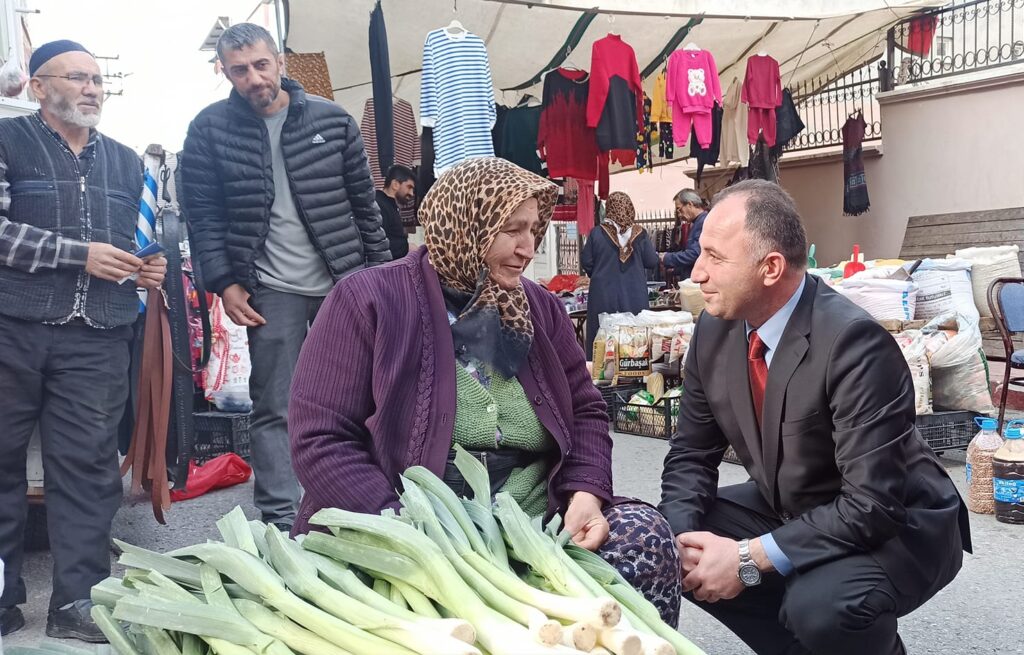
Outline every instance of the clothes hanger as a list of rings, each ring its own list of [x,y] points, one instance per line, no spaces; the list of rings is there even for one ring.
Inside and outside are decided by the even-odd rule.
[[[568,70],[582,71],[583,69],[576,65],[571,57],[573,50],[571,47],[567,46],[566,49],[566,56],[562,64],[561,63],[561,68]]]
[[[453,7],[453,13],[455,16],[445,29],[448,34],[453,35],[466,34],[468,31],[457,18],[457,0],[454,0]]]
[[[608,34],[614,36],[619,36],[618,31],[613,27],[615,22],[615,14],[611,13],[607,16],[607,20],[610,26]]]
[[[688,43],[684,46],[684,50],[691,51],[697,51],[701,50],[700,46],[693,42],[689,42],[691,43]]]

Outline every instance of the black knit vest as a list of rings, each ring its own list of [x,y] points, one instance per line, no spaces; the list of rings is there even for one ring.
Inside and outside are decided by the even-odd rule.
[[[142,167],[139,157],[124,145],[101,135],[97,138],[94,157],[78,158],[33,115],[0,120],[0,152],[7,166],[6,180],[10,185],[9,220],[54,232],[64,237],[80,241],[109,243],[128,252],[134,251],[134,236],[142,186]],[[31,273],[0,264],[0,314],[34,322],[65,323],[76,311],[76,297],[80,312],[96,327],[110,328],[131,323],[137,317],[139,305],[134,283],[128,282],[120,285],[87,275],[82,268],[39,269]]]

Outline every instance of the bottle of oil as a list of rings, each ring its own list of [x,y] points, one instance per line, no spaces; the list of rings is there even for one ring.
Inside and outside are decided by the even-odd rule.
[[[994,454],[992,460],[992,471],[994,494],[995,515],[997,520],[1004,523],[1024,524],[1024,436],[1021,425],[1024,421],[1018,419],[1010,422],[1004,434],[1006,441]]]
[[[992,475],[992,460],[994,453],[1002,446],[1003,441],[998,432],[998,425],[996,419],[979,417],[974,420],[980,429],[967,447],[966,479],[968,487],[965,503],[970,511],[981,514],[995,514]]]

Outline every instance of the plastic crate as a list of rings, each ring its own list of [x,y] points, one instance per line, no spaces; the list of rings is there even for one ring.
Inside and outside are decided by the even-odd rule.
[[[614,425],[616,432],[669,440],[676,429],[681,397],[674,397],[666,398],[654,406],[629,403],[629,396],[619,393],[614,396],[611,408]]]
[[[213,411],[193,413],[193,420],[195,435],[192,457],[197,463],[201,464],[216,457],[232,451],[248,461],[251,454],[249,429],[250,425],[250,414]]]
[[[918,415],[916,422],[919,432],[928,444],[937,454],[946,450],[965,449],[978,430],[974,420],[980,414],[969,411],[944,411],[925,415]]]
[[[608,408],[609,413],[611,413],[616,394],[624,394],[627,398],[631,396],[635,393],[645,388],[644,384],[640,380],[633,382],[621,383],[617,385],[597,386]]]

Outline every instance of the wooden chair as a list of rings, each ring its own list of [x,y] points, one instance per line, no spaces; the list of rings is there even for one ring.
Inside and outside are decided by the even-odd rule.
[[[1024,333],[1024,278],[998,278],[991,283],[987,292],[987,300],[1003,343],[1005,354],[1005,367],[1000,398],[998,422],[1001,430],[1003,422],[1009,386],[1024,387],[1024,376],[1011,377],[1011,369],[1024,370],[1024,349],[1016,349],[1013,340],[1015,334]]]

